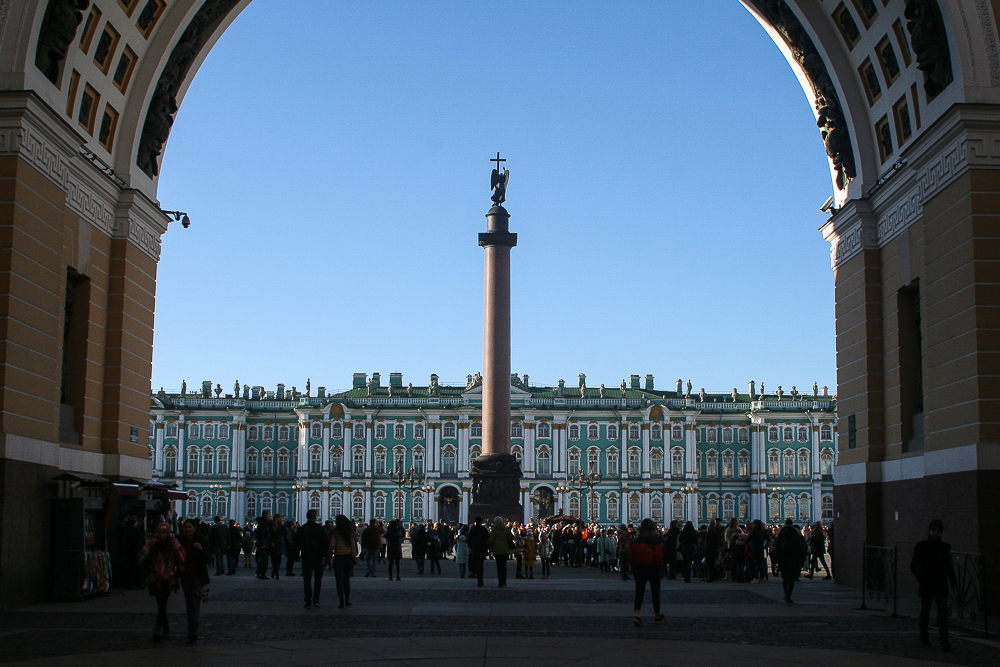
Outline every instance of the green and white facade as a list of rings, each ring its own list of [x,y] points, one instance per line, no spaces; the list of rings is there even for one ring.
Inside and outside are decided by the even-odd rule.
[[[524,477],[521,483],[525,519],[559,511],[608,524],[645,518],[704,521],[713,516],[776,521],[789,516],[800,522],[833,519],[833,471],[836,460],[836,397],[814,387],[812,393],[784,392],[763,396],[754,393],[694,394],[679,381],[672,391],[654,390],[652,376],[633,376],[619,388],[588,388],[582,374],[576,386],[532,386],[526,377],[512,376],[511,452],[521,460]],[[401,373],[391,373],[386,385],[379,374],[356,373],[349,391],[329,393],[321,386],[315,396],[279,385],[275,391],[250,386],[233,396],[205,381],[199,392],[159,392],[152,396],[150,444],[154,478],[174,482],[190,496],[175,508],[180,515],[210,517],[217,514],[243,521],[266,509],[303,521],[308,508],[318,508],[322,519],[342,513],[357,519],[392,518],[466,521],[471,489],[470,464],[481,448],[481,381],[472,375],[465,386],[440,385],[435,374],[427,386],[404,385]],[[400,487],[388,474],[400,469],[414,472],[412,481]],[[591,487],[579,482],[579,471],[601,473]]]

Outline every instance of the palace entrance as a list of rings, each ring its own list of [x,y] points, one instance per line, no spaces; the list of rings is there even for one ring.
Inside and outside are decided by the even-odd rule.
[[[451,526],[456,526],[459,522],[460,514],[461,496],[456,488],[450,486],[446,486],[439,491],[438,498],[438,516],[441,521],[447,522]]]

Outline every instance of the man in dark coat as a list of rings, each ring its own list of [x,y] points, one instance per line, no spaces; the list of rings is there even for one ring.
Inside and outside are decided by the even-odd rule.
[[[705,537],[703,549],[703,559],[707,572],[707,580],[709,583],[718,578],[718,568],[716,563],[720,550],[720,546],[723,538],[721,524],[718,518],[714,518],[710,520]]]
[[[228,529],[230,538],[227,550],[227,575],[234,575],[237,568],[239,555],[242,548],[243,536],[243,532],[239,525],[234,519],[230,519]]]
[[[950,643],[948,633],[947,601],[949,592],[949,584],[956,586],[956,577],[951,556],[950,544],[942,542],[943,522],[936,519],[930,522],[928,539],[917,543],[914,548],[910,568],[919,585],[918,592],[921,599],[921,608],[919,620],[920,640],[926,647],[931,645],[928,628],[931,604],[936,604],[939,633],[942,651],[950,651]]]
[[[225,574],[224,565],[224,560],[229,543],[230,538],[229,529],[223,522],[221,516],[215,516],[214,521],[209,534],[209,541],[212,548],[212,553],[216,568],[215,575],[220,576]]]
[[[317,522],[318,510],[310,509],[307,513],[307,523],[301,526],[295,531],[294,538],[295,546],[300,553],[305,599],[305,608],[320,607],[320,593],[324,562],[324,557],[328,549],[330,539],[326,530]]]
[[[467,543],[469,550],[469,559],[471,572],[475,574],[478,581],[477,586],[483,586],[484,564],[488,550],[488,544],[490,536],[488,529],[484,526],[482,517],[476,516],[474,525],[470,529],[467,538]]]
[[[773,549],[773,558],[776,558],[779,572],[782,579],[783,588],[785,595],[785,602],[789,604],[793,602],[791,598],[795,583],[798,579],[807,556],[807,544],[799,529],[794,526],[791,518],[787,518],[775,541]]]
[[[267,573],[268,559],[269,552],[273,546],[271,518],[270,511],[266,510],[255,520],[256,526],[255,540],[257,560],[257,569],[256,578],[265,580],[268,579]]]

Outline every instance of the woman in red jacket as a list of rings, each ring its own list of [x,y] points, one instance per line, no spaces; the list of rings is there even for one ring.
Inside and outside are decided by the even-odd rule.
[[[635,627],[641,627],[640,611],[643,600],[646,582],[650,585],[655,621],[660,622],[664,617],[660,612],[660,578],[664,561],[662,542],[657,534],[656,525],[652,520],[647,518],[642,521],[639,528],[639,535],[629,544],[627,553],[628,561],[635,580],[635,599],[634,603],[635,613],[634,623]]]

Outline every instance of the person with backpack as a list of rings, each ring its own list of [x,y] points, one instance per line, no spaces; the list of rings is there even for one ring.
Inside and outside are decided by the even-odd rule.
[[[655,622],[663,621],[664,616],[660,612],[660,578],[663,567],[663,547],[654,522],[647,518],[641,522],[638,536],[630,542],[627,552],[629,565],[635,580],[635,598],[634,603],[635,617],[633,622],[636,627],[642,627],[640,613],[647,581],[650,587]]]
[[[436,573],[441,575],[441,567],[439,562],[443,552],[443,544],[440,524],[430,525],[427,531],[428,543],[428,554],[430,574]]]

